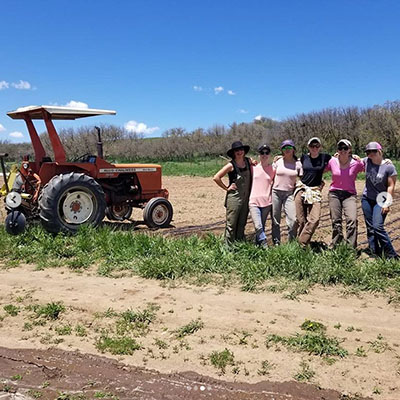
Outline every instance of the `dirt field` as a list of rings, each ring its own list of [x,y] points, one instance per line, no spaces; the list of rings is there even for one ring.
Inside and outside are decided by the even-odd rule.
[[[100,397],[99,392],[122,399],[137,398],[199,398],[330,399],[352,399],[364,397],[392,400],[400,399],[400,309],[388,302],[388,296],[365,293],[354,295],[340,287],[330,288],[316,287],[308,293],[292,300],[282,292],[245,293],[235,287],[225,288],[211,286],[195,287],[180,281],[173,285],[162,285],[158,282],[135,277],[112,279],[97,276],[95,268],[80,274],[64,269],[50,269],[38,271],[31,265],[8,269],[6,265],[0,271],[0,354],[0,377],[3,387],[26,394],[28,389],[42,392],[42,398],[54,399],[57,391],[84,391],[87,398]],[[164,178],[164,184],[169,190],[175,213],[172,228],[161,233],[170,236],[207,232],[222,233],[224,220],[223,193],[209,178]],[[141,348],[129,356],[101,355],[94,345],[109,320],[98,316],[110,309],[120,312],[129,309],[144,309],[148,303],[157,305],[156,318],[147,334],[138,338]],[[267,347],[264,340],[268,334],[291,335],[301,331],[299,327],[307,319],[319,321],[327,326],[327,335],[341,339],[341,344],[349,353],[348,357],[329,359],[289,350],[282,345]],[[67,308],[59,320],[29,328],[29,305],[62,301]],[[225,349],[234,354],[234,362],[223,372],[211,365],[209,353]],[[198,317],[204,324],[203,328],[181,340],[176,337],[176,330]],[[322,222],[315,239],[329,242],[330,226],[328,205],[324,203]],[[386,223],[396,246],[400,250],[400,240],[397,236],[399,207],[394,208]],[[67,325],[84,327],[87,335],[61,334],[60,328]],[[315,373],[309,379],[313,385],[296,383],[293,376],[306,373],[307,368]],[[15,318],[5,314],[3,307],[8,304],[20,305],[22,311]],[[365,227],[360,218],[360,244],[365,247]],[[132,230],[145,230],[143,225],[132,224]],[[247,232],[250,238],[254,229],[249,221]],[[142,219],[139,211],[133,218]]]

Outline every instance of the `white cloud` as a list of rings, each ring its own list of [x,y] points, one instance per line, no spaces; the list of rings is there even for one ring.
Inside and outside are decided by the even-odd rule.
[[[6,127],[5,129],[4,127],[1,123],[0,126],[0,132],[6,131]]]
[[[203,88],[200,86],[194,85],[193,88],[194,91],[199,91],[197,92],[203,91]]]
[[[89,105],[83,102],[71,100],[71,101],[64,105],[65,107],[76,108],[87,109]]]
[[[247,114],[248,112],[248,111],[244,109],[240,109],[237,111],[241,114]]]
[[[160,129],[159,127],[149,127],[145,124],[141,122],[133,121],[135,120],[131,120],[124,124],[125,129],[129,132],[141,134],[147,135],[145,134],[151,134],[156,131]]]
[[[254,120],[259,121],[261,121],[264,117],[261,115],[256,115],[258,116],[254,117]]]
[[[16,138],[21,138],[25,136],[21,133],[22,132],[16,131],[12,132],[8,135],[11,137]]]
[[[228,92],[228,96],[229,95],[233,96],[237,94],[233,91],[232,90],[228,90],[227,94]]]
[[[8,89],[9,87],[9,83],[3,80],[4,81],[0,81],[0,90]]]
[[[215,94],[217,95],[223,91],[224,91],[224,88],[221,86],[217,87],[215,87],[214,90]]]
[[[11,83],[11,86],[17,89],[22,90],[29,90],[31,89],[31,85],[30,83],[26,81],[20,80],[19,83]]]

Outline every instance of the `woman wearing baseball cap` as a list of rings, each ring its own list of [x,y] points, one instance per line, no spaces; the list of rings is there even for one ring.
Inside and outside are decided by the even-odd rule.
[[[331,218],[332,222],[332,245],[335,246],[343,241],[342,223],[343,213],[345,214],[346,228],[346,242],[355,248],[357,247],[357,195],[355,183],[358,173],[364,171],[364,165],[363,161],[352,156],[352,145],[350,141],[346,139],[341,139],[337,145],[338,156],[331,158],[327,166],[327,170],[332,172],[332,182],[330,186],[328,198]]]
[[[256,234],[256,244],[265,248],[267,248],[267,240],[265,232],[265,225],[267,217],[271,214],[272,202],[271,191],[275,173],[275,171],[269,161],[271,150],[267,144],[263,144],[258,149],[260,161],[253,169],[253,179],[251,192],[249,202],[249,207]]]
[[[248,152],[250,148],[248,145],[244,145],[241,141],[235,141],[227,152],[227,154],[232,160],[214,175],[213,179],[217,185],[227,192],[225,201],[226,213],[225,244],[231,246],[235,240],[243,240],[245,228],[249,211],[249,199],[252,182],[252,167],[251,160],[245,156]],[[228,174],[229,180],[228,186],[221,179]]]
[[[367,229],[367,234],[369,250],[372,255],[381,256],[386,256],[387,258],[398,259],[399,257],[394,249],[388,234],[384,228],[384,223],[390,208],[394,192],[397,175],[396,169],[392,163],[383,160],[382,146],[377,142],[369,142],[365,149],[367,157],[363,161],[365,162],[366,178],[365,186],[361,200],[364,217]]]
[[[281,241],[281,233],[280,229],[281,215],[282,207],[285,214],[289,240],[296,239],[296,211],[294,201],[294,192],[297,176],[301,175],[301,163],[297,159],[295,152],[296,149],[293,140],[286,140],[281,143],[280,148],[282,152],[282,157],[276,160],[273,164],[275,171],[275,178],[272,190],[272,238],[275,245],[279,245]]]
[[[331,158],[329,154],[320,152],[321,148],[321,140],[317,137],[312,137],[308,142],[308,154],[303,154],[300,159],[302,166],[302,173],[301,180],[297,183],[295,193],[296,219],[297,227],[297,235],[300,245],[304,247],[309,244],[314,233],[318,226],[321,214],[321,203],[322,197],[321,192],[323,185],[323,174],[325,169]]]

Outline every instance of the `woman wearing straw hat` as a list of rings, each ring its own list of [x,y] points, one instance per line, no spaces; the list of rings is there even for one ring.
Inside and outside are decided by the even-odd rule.
[[[369,142],[365,149],[367,158],[363,160],[365,164],[366,176],[365,186],[362,197],[361,203],[367,229],[367,233],[369,249],[372,255],[381,256],[386,256],[387,258],[398,259],[399,257],[394,249],[388,234],[384,228],[384,223],[391,206],[397,175],[397,171],[393,164],[383,160],[382,146],[377,142]]]
[[[213,179],[219,187],[226,191],[226,201],[225,199],[226,215],[225,242],[228,246],[232,245],[235,240],[244,240],[244,232],[249,211],[249,198],[251,190],[252,180],[252,167],[250,159],[245,156],[248,152],[250,148],[248,145],[244,145],[241,141],[235,141],[227,152],[227,154],[232,160],[214,175]],[[228,174],[229,181],[228,185],[225,185],[221,178]]]

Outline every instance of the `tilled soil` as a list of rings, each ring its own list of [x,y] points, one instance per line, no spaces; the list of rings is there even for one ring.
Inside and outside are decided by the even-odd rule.
[[[12,393],[28,396],[19,398],[32,398],[34,393],[40,393],[40,399],[56,399],[60,393],[67,393],[75,395],[82,394],[89,398],[101,398],[100,393],[109,395],[104,397],[109,398],[113,395],[121,400],[142,399],[232,399],[243,400],[247,399],[284,400],[294,399],[299,400],[338,400],[343,398],[338,392],[331,390],[323,390],[315,386],[292,382],[275,383],[271,382],[261,382],[256,384],[236,383],[223,381],[200,375],[194,372],[163,374],[156,371],[128,366],[106,358],[77,352],[68,352],[52,349],[45,351],[26,349],[13,350],[0,347],[0,378],[8,387],[9,395],[0,393],[0,399],[14,398]],[[23,380],[17,381],[5,378],[23,374]]]

